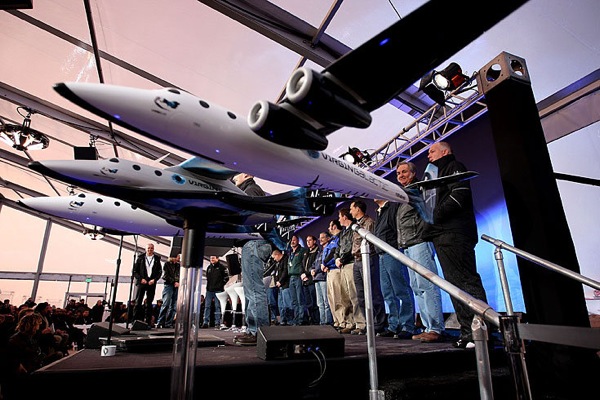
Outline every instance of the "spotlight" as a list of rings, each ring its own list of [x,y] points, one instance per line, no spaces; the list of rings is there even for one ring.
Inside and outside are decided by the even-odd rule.
[[[443,70],[433,74],[433,81],[437,88],[441,90],[451,91],[456,89],[466,81],[468,77],[462,73],[462,69],[456,62],[451,63]]]
[[[433,70],[421,79],[419,89],[421,90],[437,103],[441,105],[445,105],[445,91],[453,91],[462,85],[468,78],[467,76],[463,74],[460,66],[456,63],[452,61],[446,68],[441,71]]]
[[[30,128],[31,120],[30,116],[34,112],[26,108],[27,114],[24,118],[22,125],[8,124],[1,119],[0,120],[0,139],[8,145],[20,151],[31,150],[38,150],[47,148],[49,144],[49,140],[45,135],[40,132]]]
[[[339,156],[346,161],[353,164],[358,165],[362,164],[367,165],[372,161],[371,156],[366,151],[362,151],[355,147],[348,147],[348,152],[344,153]]]

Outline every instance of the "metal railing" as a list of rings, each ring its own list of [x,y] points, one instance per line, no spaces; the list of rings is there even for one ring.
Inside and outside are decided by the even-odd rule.
[[[446,292],[455,299],[467,305],[475,315],[472,326],[476,357],[476,361],[481,400],[493,399],[493,391],[488,348],[488,332],[486,321],[499,329],[502,335],[516,394],[516,398],[526,400],[532,399],[525,359],[524,339],[596,349],[600,349],[600,335],[591,328],[522,324],[514,313],[501,250],[505,249],[546,268],[562,274],[594,288],[600,289],[600,283],[562,267],[520,250],[499,240],[482,234],[482,239],[495,245],[495,256],[499,270],[502,288],[507,311],[505,316],[498,313],[488,304],[470,295],[432,272],[357,224],[353,224],[351,228],[364,239],[361,245],[363,268],[363,277],[365,285],[365,310],[367,321],[367,340],[370,376],[370,400],[383,400],[384,394],[378,387],[378,380],[375,350],[375,338],[371,292],[369,251],[368,243],[372,244],[390,255]]]

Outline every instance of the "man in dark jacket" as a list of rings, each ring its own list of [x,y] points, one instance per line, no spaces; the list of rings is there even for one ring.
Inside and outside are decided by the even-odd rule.
[[[477,229],[473,206],[472,194],[469,181],[462,181],[438,187],[436,191],[435,206],[433,212],[433,224],[428,224],[425,229],[423,238],[432,239],[445,279],[467,293],[480,300],[487,302],[486,294],[481,279],[476,268],[476,260],[474,248],[478,240]],[[467,171],[466,167],[456,159],[449,144],[445,142],[436,142],[429,148],[428,160],[438,168],[437,178]],[[451,298],[460,327],[460,339],[453,345],[460,348],[474,348],[471,326],[474,314],[467,305]]]
[[[409,277],[407,267],[389,254],[378,248],[374,248],[379,257],[380,279],[381,292],[388,307],[388,327],[377,333],[377,336],[405,339],[412,338],[415,331],[415,314],[414,301],[409,284]],[[397,216],[400,203],[379,199],[374,200],[378,207],[374,230],[376,236],[394,248],[398,248],[398,239]]]
[[[217,256],[212,255],[210,258],[210,263],[207,268],[206,273],[206,285],[205,300],[204,319],[201,328],[208,328],[210,323],[210,316],[212,307],[214,307],[214,327],[220,327],[221,323],[221,307],[220,302],[216,294],[225,291],[224,287],[229,278],[228,272],[225,266],[221,264]]]
[[[163,276],[164,283],[162,295],[162,304],[157,321],[157,326],[159,327],[172,328],[175,316],[178,293],[180,274],[180,253],[175,257],[170,257],[163,267],[164,271]]]
[[[148,325],[152,325],[152,306],[155,295],[157,281],[161,278],[162,272],[162,267],[159,255],[154,253],[154,243],[149,243],[145,254],[138,255],[134,265],[133,272],[136,282],[136,310],[135,314],[136,318],[144,318]],[[146,297],[146,302],[144,306],[144,297]]]
[[[306,240],[306,250],[303,256],[302,265],[302,272],[301,276],[305,310],[304,319],[303,323],[307,324],[318,325],[320,322],[319,310],[317,304],[317,298],[315,286],[313,279],[313,275],[311,271],[319,253],[319,247],[316,237],[312,235],[307,235]]]

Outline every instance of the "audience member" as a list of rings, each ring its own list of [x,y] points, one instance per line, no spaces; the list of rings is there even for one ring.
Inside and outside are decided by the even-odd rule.
[[[201,328],[208,328],[210,324],[210,318],[212,310],[214,309],[214,326],[219,328],[222,324],[221,306],[219,300],[216,294],[224,292],[224,287],[229,279],[227,268],[220,262],[218,257],[212,254],[209,258],[210,262],[207,268],[206,273],[205,306],[203,323]]]
[[[387,327],[385,304],[381,290],[380,281],[379,260],[373,245],[368,243],[369,253],[371,292],[371,297],[374,329],[376,333],[384,332]],[[354,278],[359,305],[363,315],[366,313],[362,256],[361,251],[361,245],[363,238],[355,231],[353,235],[352,253],[354,257],[354,263],[353,268],[354,274]],[[375,221],[370,216],[366,214],[367,208],[366,203],[362,200],[354,200],[350,206],[350,213],[359,225],[370,232],[374,232]],[[352,334],[366,334],[366,320],[364,325],[358,323]]]
[[[398,240],[398,247],[403,250],[404,254],[432,272],[438,274],[432,242],[423,241],[422,234],[426,222],[430,222],[430,217],[427,213],[423,198],[417,188],[407,190],[406,186],[416,181],[416,165],[411,162],[400,162],[397,166],[397,179],[411,198],[411,202],[400,206],[397,216]],[[441,294],[440,288],[419,274],[409,268],[410,283],[418,305],[421,319],[424,329],[422,333],[413,336],[412,339],[427,343],[440,341],[445,328],[443,316]]]
[[[15,378],[23,374],[29,374],[40,368],[48,363],[37,341],[43,321],[42,316],[36,312],[25,312],[17,322],[16,331],[9,339],[8,346],[8,355],[10,370]]]
[[[162,275],[162,267],[159,255],[154,253],[154,243],[148,243],[146,253],[138,255],[134,265],[134,275],[136,282],[136,303],[135,318],[144,319],[148,325],[152,326],[152,305],[154,300],[156,289],[156,284]]]
[[[92,321],[93,322],[102,322],[103,317],[104,313],[104,308],[105,310],[104,304],[102,300],[97,300],[96,304],[92,307],[90,315],[91,315]]]
[[[161,308],[162,310],[163,302],[161,298],[157,299],[156,303],[152,305],[152,326],[156,326],[160,312]]]
[[[433,211],[433,224],[426,224],[423,238],[433,242],[445,279],[467,293],[480,300],[487,302],[486,294],[479,274],[476,267],[475,246],[478,240],[477,228],[473,206],[471,187],[469,181],[462,181],[438,187],[436,191],[435,207]],[[430,148],[428,154],[428,160],[438,168],[438,178],[467,171],[466,167],[455,158],[450,145],[446,142],[436,142]],[[465,348],[474,348],[471,325],[473,320],[474,314],[469,307],[452,297],[452,301],[460,327],[460,338],[454,343],[454,347]]]
[[[379,259],[381,288],[384,299],[388,307],[388,325],[387,329],[377,334],[379,336],[406,339],[411,338],[415,332],[415,317],[414,300],[408,282],[409,277],[407,267],[395,258],[383,250],[376,248]],[[400,204],[376,198],[375,202],[378,206],[374,232],[377,237],[394,248],[398,248],[397,216]]]

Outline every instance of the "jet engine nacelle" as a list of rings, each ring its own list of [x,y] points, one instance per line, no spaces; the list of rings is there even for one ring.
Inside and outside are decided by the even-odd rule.
[[[300,67],[292,74],[286,85],[286,99],[297,108],[326,127],[345,127],[366,128],[371,124],[372,118],[369,112],[361,106],[357,98],[328,76],[305,67]]]
[[[260,136],[274,143],[292,148],[324,151],[329,143],[323,134],[317,132],[316,128],[304,118],[289,110],[290,104],[277,105],[266,101],[259,101],[252,108],[248,116],[248,124],[251,129]]]

